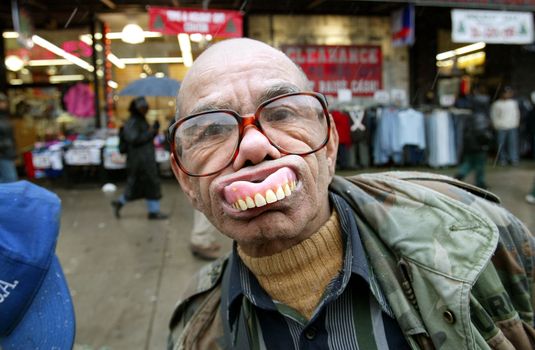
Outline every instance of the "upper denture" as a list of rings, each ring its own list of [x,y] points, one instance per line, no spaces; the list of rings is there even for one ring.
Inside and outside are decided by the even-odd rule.
[[[230,184],[224,188],[224,192],[225,200],[235,208],[243,211],[251,208],[264,206],[264,205],[278,201],[290,195],[296,184],[296,175],[289,167],[283,167],[268,176],[260,182],[251,182],[259,179],[251,179],[251,181],[237,181]]]

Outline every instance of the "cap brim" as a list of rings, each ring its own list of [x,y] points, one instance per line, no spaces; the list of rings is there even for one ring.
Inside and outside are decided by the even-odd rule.
[[[22,319],[8,337],[0,339],[0,349],[4,350],[53,349],[63,350],[72,349],[74,341],[75,331],[75,319],[72,301],[62,269],[56,256],[54,256],[47,274],[44,279],[40,288],[36,294],[32,303],[29,307]]]

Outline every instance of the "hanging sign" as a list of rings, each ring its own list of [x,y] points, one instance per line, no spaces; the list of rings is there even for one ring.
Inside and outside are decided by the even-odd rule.
[[[215,37],[224,38],[234,38],[243,36],[243,18],[242,13],[238,11],[220,10],[203,10],[153,7],[149,7],[149,26],[150,30],[172,35],[183,33],[193,34],[194,33],[209,34]]]
[[[339,90],[349,89],[353,96],[372,96],[378,90],[382,89],[382,52],[380,46],[361,45],[347,46],[301,45],[284,45],[281,50],[298,65],[302,68],[309,80],[313,85],[312,90],[328,95],[336,96]]]
[[[480,42],[504,44],[529,44],[533,42],[533,14],[528,12],[492,11],[468,10],[456,10],[451,10],[452,26],[452,41],[460,43]]]

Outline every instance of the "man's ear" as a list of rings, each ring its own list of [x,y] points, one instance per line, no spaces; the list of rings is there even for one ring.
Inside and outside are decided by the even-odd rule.
[[[326,146],[326,153],[329,169],[329,173],[331,177],[334,176],[336,164],[337,154],[339,143],[339,137],[331,114],[329,114],[330,124],[330,137],[328,142]]]
[[[190,201],[193,205],[193,206],[197,208],[197,195],[196,195],[191,182],[192,177],[185,173],[180,169],[176,160],[173,153],[171,153],[170,160],[172,170],[181,187],[183,191],[187,196]]]

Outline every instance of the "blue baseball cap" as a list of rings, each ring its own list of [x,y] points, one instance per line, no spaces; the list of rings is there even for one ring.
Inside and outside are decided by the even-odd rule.
[[[75,320],[72,301],[67,284],[55,251],[59,230],[61,203],[56,195],[40,187],[26,181],[19,181],[14,183],[0,184],[0,350],[22,349],[72,349],[75,335]]]

